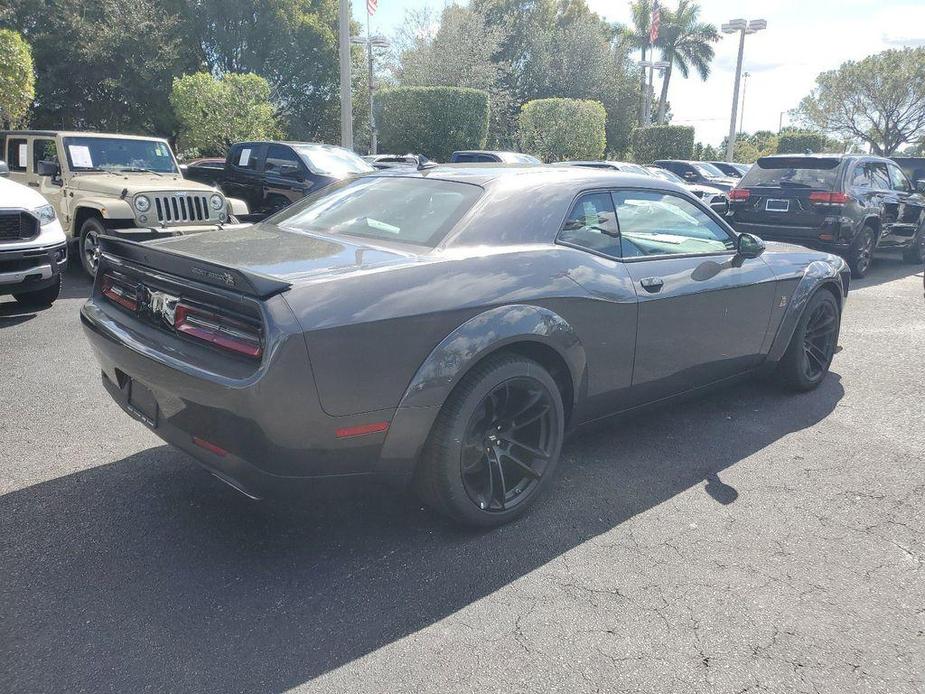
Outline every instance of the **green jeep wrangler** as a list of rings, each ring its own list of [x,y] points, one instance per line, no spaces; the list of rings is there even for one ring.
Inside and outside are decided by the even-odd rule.
[[[248,214],[244,201],[225,197],[217,188],[184,179],[168,142],[160,138],[84,132],[22,130],[18,131],[0,131],[0,159],[6,158],[12,179],[37,189],[55,208],[69,242],[77,247],[77,255],[86,271],[93,277],[96,270],[100,235],[108,234],[141,241],[167,236],[219,230],[239,224],[235,216]]]

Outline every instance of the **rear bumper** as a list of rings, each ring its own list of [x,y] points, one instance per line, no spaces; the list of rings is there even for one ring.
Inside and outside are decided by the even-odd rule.
[[[28,249],[8,250],[0,250],[0,294],[22,293],[40,290],[52,285],[67,262],[67,243],[60,243],[52,245]]]
[[[755,223],[738,221],[733,217],[731,221],[737,231],[752,234],[766,240],[779,241],[796,244],[841,255],[845,254],[851,248],[854,238],[854,229],[850,223],[836,218],[827,219],[825,223],[819,226],[805,227]]]

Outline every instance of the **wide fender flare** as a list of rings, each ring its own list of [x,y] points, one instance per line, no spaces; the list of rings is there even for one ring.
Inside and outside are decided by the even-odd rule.
[[[843,305],[846,292],[841,277],[842,271],[847,272],[847,265],[840,259],[840,265],[819,260],[811,262],[808,266],[790,298],[785,312],[768,354],[768,362],[777,363],[785,354],[798,323],[803,314],[810,299],[819,289],[826,285],[831,285],[840,298],[839,303]]]
[[[567,365],[572,386],[573,404],[577,403],[586,380],[587,364],[585,350],[574,328],[562,317],[548,308],[532,305],[516,304],[493,308],[473,317],[458,327],[437,345],[421,365],[409,384],[393,416],[380,456],[379,471],[386,474],[405,476],[412,472],[438,413],[453,389],[472,367],[488,355],[515,343],[538,343],[553,349]]]
[[[244,200],[236,198],[226,197],[226,200],[230,214],[237,216],[249,214],[249,209],[247,204]]]
[[[116,198],[102,199],[85,198],[79,200],[74,209],[74,213],[72,216],[75,220],[77,215],[81,209],[90,209],[98,211],[104,219],[134,219],[134,212],[128,201]]]

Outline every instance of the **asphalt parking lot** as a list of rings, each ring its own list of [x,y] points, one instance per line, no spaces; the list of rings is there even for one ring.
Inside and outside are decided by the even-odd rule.
[[[512,525],[483,535],[455,530],[409,498],[370,489],[315,494],[298,504],[252,503],[212,478],[121,412],[104,393],[77,316],[90,284],[74,271],[68,272],[64,297],[49,310],[25,313],[8,297],[0,301],[0,690],[12,692],[277,692],[289,690],[328,692],[925,692],[925,308],[921,269],[886,257],[851,292],[832,373],[818,391],[794,397],[770,383],[752,382],[601,429],[568,443],[555,485],[535,510]]]

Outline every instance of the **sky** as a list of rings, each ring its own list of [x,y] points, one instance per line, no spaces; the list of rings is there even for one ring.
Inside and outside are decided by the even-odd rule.
[[[838,0],[699,0],[702,20],[719,25],[735,18],[768,20],[768,29],[746,37],[743,70],[750,73],[744,97],[744,131],[777,130],[783,113],[783,125],[789,124],[788,113],[812,88],[817,74],[836,67],[846,60],[854,60],[890,48],[925,45],[925,3],[921,0]],[[717,146],[728,133],[739,35],[725,36],[717,45],[710,78],[705,82],[693,75],[685,81],[675,72],[669,85],[669,101],[674,115],[672,123],[695,126],[698,141]],[[444,0],[379,0],[378,10],[371,20],[372,33],[390,36],[401,26],[406,10],[424,7],[443,9]],[[609,21],[629,22],[629,0],[587,0],[592,9]],[[366,23],[366,0],[353,0],[353,17]],[[672,7],[676,0],[667,0]]]

